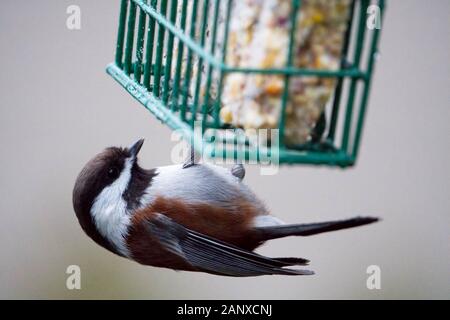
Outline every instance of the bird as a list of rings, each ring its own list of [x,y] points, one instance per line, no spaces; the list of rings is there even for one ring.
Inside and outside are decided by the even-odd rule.
[[[306,236],[365,225],[378,221],[375,217],[356,217],[344,220],[302,224],[287,224],[272,214],[243,181],[245,170],[243,164],[237,164],[232,169],[208,163],[197,163],[191,155],[185,163],[145,169],[138,164],[138,154],[144,142],[141,138],[129,147],[108,147],[88,161],[77,177],[73,191],[73,207],[80,226],[89,237],[99,245],[115,254],[144,265],[183,271],[203,272],[215,275],[238,277],[247,277],[267,275],[313,275],[313,271],[305,267],[310,260],[297,257],[270,258],[253,251],[268,240],[291,236]]]

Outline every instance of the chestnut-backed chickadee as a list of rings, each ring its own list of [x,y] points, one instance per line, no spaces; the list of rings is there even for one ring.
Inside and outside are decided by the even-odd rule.
[[[129,148],[109,147],[89,161],[78,176],[73,192],[73,206],[82,229],[98,244],[118,255],[134,260],[141,264],[178,270],[199,271],[228,276],[254,276],[274,274],[289,275],[312,275],[313,271],[284,268],[288,266],[308,264],[308,260],[300,258],[267,258],[252,251],[267,240],[289,236],[305,236],[364,225],[377,221],[375,217],[358,217],[346,220],[306,224],[285,224],[275,217],[270,215],[264,205],[241,180],[245,172],[241,164],[231,170],[208,164],[196,164],[190,159],[183,165],[172,165],[149,170],[141,168],[136,161],[144,140],[139,140]]]

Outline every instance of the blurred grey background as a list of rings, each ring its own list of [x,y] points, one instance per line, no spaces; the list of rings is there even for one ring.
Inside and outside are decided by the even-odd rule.
[[[311,259],[311,267],[318,274],[311,277],[285,277],[279,276],[238,279],[144,267],[105,251],[83,234],[72,211],[71,192],[77,173],[90,157],[108,145],[127,145],[140,137],[148,138],[141,154],[141,163],[148,167],[170,163],[170,130],[157,121],[104,72],[106,64],[113,60],[118,16],[119,1],[59,0],[24,1],[3,0],[0,4],[0,143],[1,147],[0,298],[198,298],[311,299],[450,298],[450,169],[450,124],[450,2],[446,0],[390,0],[381,41],[381,57],[377,64],[359,161],[355,168],[347,170],[309,167],[283,167],[276,176],[261,176],[257,166],[248,167],[247,182],[277,215],[288,222],[313,221],[346,217],[358,214],[373,214],[383,218],[382,222],[372,226],[311,237],[281,239],[264,246],[259,252],[273,256],[297,255]],[[82,12],[82,30],[73,32],[66,28],[66,8],[72,4],[80,5]],[[66,290],[66,267],[72,264],[80,265],[82,273],[82,290]],[[368,290],[366,268],[373,263],[381,268],[381,290]]]

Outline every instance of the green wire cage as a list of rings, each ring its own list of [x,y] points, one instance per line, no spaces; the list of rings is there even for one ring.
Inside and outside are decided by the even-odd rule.
[[[370,8],[374,6],[379,10],[380,20],[384,7],[384,0],[345,0],[349,7],[342,38],[337,67],[332,69],[303,67],[295,62],[297,48],[295,40],[301,30],[297,25],[301,18],[305,24],[307,14],[301,11],[306,0],[270,0],[289,5],[289,18],[287,23],[286,39],[285,58],[280,65],[265,67],[233,64],[228,60],[234,20],[240,13],[236,3],[264,3],[261,0],[121,0],[115,61],[107,66],[107,72],[135,98],[162,122],[174,130],[179,130],[183,137],[195,147],[196,151],[213,158],[218,157],[245,162],[252,158],[261,163],[264,156],[275,152],[279,163],[300,164],[317,164],[346,167],[354,164],[358,154],[374,64],[378,51],[379,28],[368,28],[366,24]],[[266,77],[282,81],[278,107],[269,111],[279,113],[270,129],[278,129],[277,143],[272,139],[265,144],[251,140],[243,125],[225,122],[221,112],[224,107],[227,81],[234,74],[246,81]],[[312,126],[307,138],[298,143],[287,140],[287,125],[292,83],[306,81],[297,79],[332,79],[332,93]],[[321,23],[322,16],[312,13],[313,18]],[[224,135],[230,128],[234,128],[233,135]]]

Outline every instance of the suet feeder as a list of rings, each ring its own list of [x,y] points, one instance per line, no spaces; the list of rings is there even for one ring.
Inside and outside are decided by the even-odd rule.
[[[261,162],[261,154],[276,153],[280,163],[324,165],[346,167],[353,165],[358,155],[380,31],[379,24],[370,29],[368,19],[372,9],[377,8],[375,19],[380,19],[384,8],[384,0],[254,0],[121,0],[115,61],[107,67],[107,72],[133,96],[161,121],[172,129],[178,131],[202,154],[207,146],[207,156],[245,161],[253,158]],[[254,129],[271,129],[264,139],[252,139],[249,134]],[[270,136],[275,130],[278,136]]]

